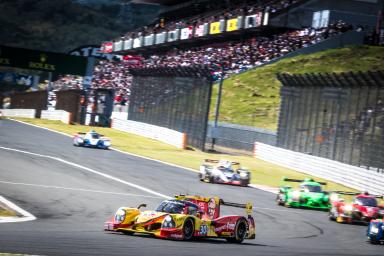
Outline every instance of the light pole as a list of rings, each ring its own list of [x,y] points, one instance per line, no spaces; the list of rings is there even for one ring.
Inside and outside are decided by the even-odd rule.
[[[221,63],[221,74],[217,92],[217,97],[215,107],[215,114],[214,123],[212,131],[212,141],[211,150],[214,151],[214,146],[216,142],[216,138],[218,134],[218,123],[220,106],[221,102],[222,90],[223,82],[225,73],[224,70],[224,63]]]

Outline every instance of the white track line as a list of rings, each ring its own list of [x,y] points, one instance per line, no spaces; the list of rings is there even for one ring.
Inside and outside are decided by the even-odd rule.
[[[45,155],[35,153],[16,149],[9,148],[0,146],[0,149],[31,155],[54,160],[75,167],[103,177],[129,186],[163,198],[169,199],[173,198],[168,196],[157,192],[139,185],[137,185],[110,175],[105,173],[100,172],[84,166],[61,159],[61,158]]]
[[[31,221],[36,219],[36,217],[16,205],[10,201],[1,196],[0,197],[0,202],[1,202],[14,211],[23,216],[24,217],[0,217],[0,223],[14,222],[18,222]]]
[[[24,183],[16,182],[4,181],[0,180],[0,183],[5,184],[15,185],[26,186],[41,188],[57,189],[66,190],[77,191],[84,192],[99,193],[104,194],[119,195],[137,197],[154,198],[158,198],[162,199],[163,197],[150,196],[146,195],[128,193],[114,192],[106,191],[94,190],[78,188],[74,188],[57,186],[48,185],[36,184]]]
[[[196,173],[200,172],[199,171],[194,169],[185,167],[171,163],[143,156],[127,152],[122,151],[118,149],[111,147],[111,150],[117,151],[117,152],[128,155],[133,156],[144,159],[153,161],[167,165],[190,171]],[[73,137],[71,135],[61,132],[53,130],[49,128],[43,127],[36,125],[17,120],[10,118],[9,119],[13,121],[14,121],[28,125],[38,128],[47,130],[56,133],[69,137]],[[277,188],[269,188],[266,186],[262,186],[255,184],[250,184],[249,186],[253,188],[272,193],[276,194],[277,192]]]

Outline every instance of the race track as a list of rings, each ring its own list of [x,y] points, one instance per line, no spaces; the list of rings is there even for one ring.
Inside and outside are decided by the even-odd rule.
[[[70,138],[66,136],[9,120],[0,120],[0,194],[37,217],[34,221],[15,223],[0,223],[0,252],[46,255],[214,255],[226,256],[232,255],[383,255],[384,247],[365,243],[366,226],[339,224],[329,221],[326,212],[279,207],[274,203],[275,195],[255,189],[202,183],[197,178],[197,173],[110,150],[102,150],[74,147]],[[119,206],[135,206],[146,202],[149,210],[155,207],[167,196],[181,194],[217,195],[226,200],[236,202],[252,202],[254,206],[254,216],[256,223],[256,240],[245,240],[243,244],[231,244],[223,240],[206,239],[189,242],[164,240],[143,236],[129,236],[104,232],[103,223],[112,215]],[[223,207],[223,214],[236,213],[243,214],[243,210]]]

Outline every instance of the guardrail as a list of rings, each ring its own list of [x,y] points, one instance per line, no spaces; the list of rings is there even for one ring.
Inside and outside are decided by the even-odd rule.
[[[72,119],[72,114],[69,112],[62,110],[42,110],[41,115],[41,119],[56,120],[62,121],[63,123],[70,124]]]
[[[362,168],[327,159],[280,148],[257,142],[254,144],[254,157],[282,166],[307,174],[326,179],[361,191],[367,191],[374,194],[384,194],[384,174],[376,171]]]
[[[3,116],[14,117],[35,118],[36,112],[36,110],[34,109],[1,109],[2,114]]]
[[[185,133],[177,132],[177,131],[162,127],[134,121],[129,120],[125,120],[114,118],[112,120],[111,128],[122,131],[130,133],[157,140],[174,146],[178,148],[185,149],[187,145],[187,136]]]

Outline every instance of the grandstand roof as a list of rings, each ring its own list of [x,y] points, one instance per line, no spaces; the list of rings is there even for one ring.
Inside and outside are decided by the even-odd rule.
[[[192,0],[132,0],[133,3],[139,3],[156,4],[165,5],[170,6],[175,5],[186,2],[190,1]]]

